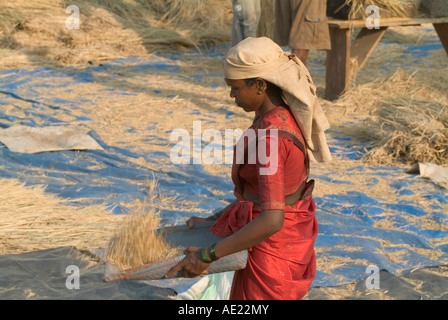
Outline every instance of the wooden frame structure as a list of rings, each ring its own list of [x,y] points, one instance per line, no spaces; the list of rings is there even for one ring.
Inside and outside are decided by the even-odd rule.
[[[397,26],[416,26],[424,24],[432,24],[436,31],[448,55],[448,17],[443,18],[382,18],[379,22],[379,29],[367,29],[365,20],[337,20],[329,19],[329,25],[332,50],[328,51],[327,56],[325,98],[328,100],[336,100],[348,87],[350,81],[364,65],[372,52],[386,32],[388,27]],[[362,29],[352,44],[350,38],[350,30],[353,28],[362,28]]]

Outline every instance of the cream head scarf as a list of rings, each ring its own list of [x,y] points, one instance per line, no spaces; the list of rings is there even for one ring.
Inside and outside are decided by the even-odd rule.
[[[224,74],[227,79],[235,80],[259,77],[278,86],[283,92],[283,97],[290,107],[295,119],[301,126],[309,151],[310,159],[320,162],[331,161],[331,155],[326,140],[325,131],[330,127],[316,95],[316,87],[307,69],[301,61],[294,54],[284,52],[277,44],[267,37],[247,38],[240,42],[229,50],[225,61]]]

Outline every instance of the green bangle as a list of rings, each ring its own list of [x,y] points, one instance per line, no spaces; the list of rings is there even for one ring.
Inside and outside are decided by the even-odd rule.
[[[204,247],[200,249],[200,253],[201,261],[202,261],[206,263],[210,263],[212,262],[207,256],[205,252],[205,248]]]
[[[215,247],[216,243],[214,244],[210,247],[209,254],[210,258],[212,262],[217,260],[215,253]]]

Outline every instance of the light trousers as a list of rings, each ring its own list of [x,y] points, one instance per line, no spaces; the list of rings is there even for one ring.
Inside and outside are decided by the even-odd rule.
[[[260,0],[232,0],[232,3],[234,12],[233,16],[232,35],[232,46],[236,45],[240,41],[248,37],[256,37],[257,31],[258,26],[260,18],[261,10]]]

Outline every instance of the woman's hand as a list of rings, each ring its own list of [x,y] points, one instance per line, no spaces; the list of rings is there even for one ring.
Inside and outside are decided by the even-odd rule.
[[[194,216],[190,218],[186,221],[186,224],[188,228],[192,228],[198,223],[206,222],[211,220],[207,218],[198,217]]]
[[[207,274],[207,269],[210,265],[210,263],[206,263],[202,261],[200,256],[199,247],[188,247],[185,251],[186,256],[183,260],[173,267],[166,273],[165,278],[169,278],[178,271],[183,270],[183,277],[193,277],[202,276]]]

